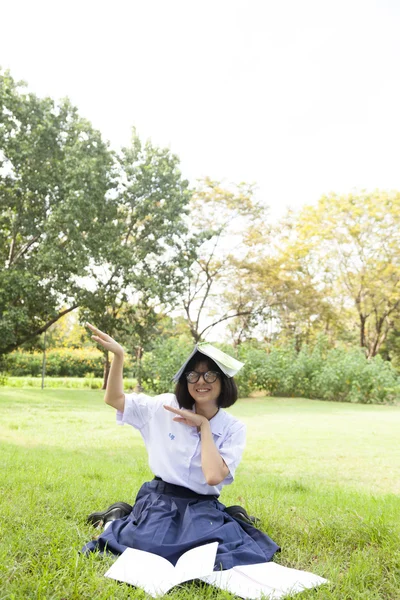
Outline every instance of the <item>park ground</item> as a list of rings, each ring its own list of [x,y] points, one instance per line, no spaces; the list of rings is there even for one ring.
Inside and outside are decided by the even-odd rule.
[[[241,400],[229,411],[246,423],[248,434],[247,448],[233,484],[224,489],[220,500],[227,505],[240,504],[261,519],[261,527],[283,548],[276,560],[286,566],[312,571],[328,579],[332,583],[296,596],[299,600],[400,599],[400,407],[347,404],[314,400],[261,397]],[[119,500],[132,503],[141,484],[152,477],[139,433],[128,427],[116,427],[112,409],[103,404],[101,392],[96,390],[24,389],[0,388],[0,600],[64,600],[145,598],[144,592],[102,577],[113,559],[81,556],[78,550],[97,532],[84,522],[86,515]],[[195,598],[230,599],[231,595],[210,587],[186,584],[170,592],[171,599]]]

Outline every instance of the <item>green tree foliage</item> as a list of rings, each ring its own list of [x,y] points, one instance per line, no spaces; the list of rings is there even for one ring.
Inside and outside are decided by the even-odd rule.
[[[166,307],[175,304],[181,291],[182,277],[179,269],[182,259],[182,238],[188,230],[183,217],[187,214],[190,195],[187,181],[183,179],[179,167],[179,158],[167,149],[156,148],[150,141],[142,144],[134,129],[130,148],[124,148],[118,158],[118,169],[119,175],[116,200],[118,208],[118,214],[113,235],[108,242],[107,263],[91,278],[96,280],[95,291],[85,293],[84,308],[81,312],[82,318],[92,322],[99,328],[112,336],[123,335],[131,352],[135,346],[140,362],[141,348],[147,345],[158,319],[157,313],[162,314]],[[104,388],[106,385],[110,365],[108,352],[104,352]],[[127,334],[132,336],[128,343]]]
[[[318,285],[318,278],[312,271],[308,256],[299,243],[293,243],[291,228],[287,221],[282,221],[271,229],[268,236],[262,229],[253,229],[248,240],[249,250],[246,259],[237,265],[237,289],[232,292],[244,297],[256,307],[249,322],[240,319],[233,323],[232,336],[236,345],[249,337],[254,333],[269,342],[279,341],[284,344],[294,339],[296,349],[300,350],[303,343],[311,343],[321,331],[327,334],[335,319],[336,313],[331,308],[326,290],[323,292]]]
[[[151,351],[144,353],[142,363],[142,380],[146,390],[159,394],[167,392],[173,392],[175,385],[172,379],[193,348],[193,342],[185,336],[177,338],[167,338],[158,340]]]
[[[189,228],[192,235],[185,238],[185,261],[182,265],[183,289],[181,304],[188,323],[193,340],[196,342],[203,338],[215,325],[239,317],[249,317],[255,309],[247,297],[245,301],[235,293],[238,284],[237,277],[238,263],[246,257],[247,248],[245,241],[250,229],[261,221],[265,223],[265,209],[253,197],[254,191],[253,186],[242,183],[231,188],[225,187],[219,182],[204,178],[194,191],[190,206]]]
[[[94,267],[105,259],[110,226],[117,215],[117,203],[107,194],[113,186],[113,159],[107,146],[88,122],[79,116],[76,110],[67,99],[56,105],[50,98],[40,99],[33,94],[25,92],[22,84],[16,83],[8,73],[0,74],[0,354],[9,352],[25,341],[36,336],[80,303],[80,278],[92,275]]]
[[[85,328],[79,323],[78,316],[78,310],[68,313],[53,324],[46,332],[46,349],[52,350],[58,348],[80,349],[83,347],[95,348],[95,343],[88,341]],[[35,344],[34,349],[38,348],[43,350],[43,336],[35,339]],[[31,348],[33,344],[29,344],[27,349]],[[24,344],[21,348],[25,348]]]
[[[380,354],[385,360],[389,360],[396,369],[400,372],[400,318],[397,318],[395,321],[394,327],[389,333],[385,341],[381,347]]]
[[[304,207],[297,215],[291,212],[275,228],[267,246],[263,241],[262,231],[252,231],[252,249],[245,263],[241,265],[240,278],[246,294],[265,307],[258,313],[261,317],[256,323],[258,334],[263,333],[266,321],[272,319],[272,331],[281,343],[294,340],[298,352],[303,343],[314,343],[318,335],[322,333],[329,337],[332,346],[339,340],[362,347],[367,357],[375,356],[399,321],[400,310],[400,192],[375,192],[343,196],[331,195],[322,198],[317,206]],[[272,342],[271,331],[263,336]]]
[[[353,312],[359,331],[359,345],[364,349],[367,356],[372,357],[376,355],[389,334],[395,327],[396,320],[400,315],[400,193],[394,192],[375,191],[374,193],[363,193],[340,196],[334,194],[322,198],[316,207],[307,207],[301,211],[294,224],[296,243],[300,245],[310,258],[314,274],[319,280],[322,291],[329,294],[333,303],[337,298],[340,304]]]
[[[40,99],[25,90],[6,73],[0,75],[0,262],[0,355],[7,353],[39,335],[64,315],[80,306],[83,315],[112,335],[116,332],[120,309],[128,304],[146,303],[156,310],[158,306],[174,302],[180,291],[181,274],[178,269],[186,226],[184,219],[190,195],[187,182],[181,176],[178,158],[167,149],[156,148],[149,142],[142,144],[134,130],[131,147],[123,149],[119,155],[111,153],[101,137],[66,99],[57,106],[50,98]],[[105,381],[110,363],[105,355]]]

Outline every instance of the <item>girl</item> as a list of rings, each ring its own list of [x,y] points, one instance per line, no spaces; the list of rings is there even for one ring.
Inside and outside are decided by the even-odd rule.
[[[191,548],[214,541],[219,541],[215,570],[229,569],[235,566],[270,561],[279,547],[266,535],[252,525],[230,515],[218,500],[222,487],[232,482],[245,445],[245,426],[223,409],[232,405],[237,400],[237,388],[231,375],[243,365],[209,344],[199,344],[174,378],[177,382],[174,394],[162,394],[153,398],[140,394],[123,394],[123,349],[116,341],[88,323],[95,341],[114,354],[104,401],[117,410],[117,423],[131,425],[140,431],[147,449],[150,466],[156,479],[141,485],[133,508],[124,503],[118,503],[103,513],[93,513],[92,517],[101,515],[110,521],[105,531],[94,541],[88,543],[84,548],[84,552],[96,550],[120,554],[128,547],[144,550],[163,556],[174,565],[182,554]]]

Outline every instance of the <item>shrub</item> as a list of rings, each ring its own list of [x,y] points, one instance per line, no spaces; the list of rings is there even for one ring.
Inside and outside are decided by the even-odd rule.
[[[142,364],[142,381],[145,389],[158,394],[166,392],[173,392],[175,384],[172,380],[173,376],[193,349],[193,343],[187,339],[173,338],[159,340],[151,352],[144,353]]]
[[[270,347],[252,343],[239,346],[235,351],[226,346],[220,348],[246,363],[235,378],[238,384],[240,397],[247,396],[253,391],[261,390],[272,396],[319,398],[326,400],[365,403],[392,403],[400,400],[400,377],[392,364],[378,356],[367,360],[362,349],[341,347],[331,348],[325,336],[320,336],[313,348],[304,344],[299,353],[295,351],[294,345],[276,346]]]
[[[66,377],[62,378],[52,377],[45,377],[45,387],[48,388],[71,389],[102,389],[103,378],[96,378],[90,377],[78,378]],[[41,388],[41,377],[9,377],[7,383],[7,387],[20,388],[26,388],[28,387]],[[133,390],[136,385],[136,380],[132,379],[124,379],[124,389],[127,391]]]
[[[46,376],[55,377],[83,377],[87,375],[91,375],[97,377],[102,377],[103,373],[103,353],[96,349],[79,349],[61,348],[51,350],[46,353]],[[32,353],[16,351],[7,356],[6,361],[6,369],[8,374],[12,376],[27,376],[36,377],[41,375],[42,369],[43,354],[39,352],[32,352]],[[129,358],[128,356],[125,365],[127,370],[132,368]]]
[[[361,349],[346,350],[342,347],[329,351],[325,364],[315,379],[315,392],[317,396],[327,400],[346,401],[362,403],[387,403],[399,400],[400,396],[400,378],[390,362],[384,361],[379,355],[367,361]]]
[[[400,400],[400,377],[390,362],[383,360],[380,356],[367,360],[361,348],[330,347],[326,338],[322,335],[313,347],[304,345],[298,353],[292,344],[281,346],[267,346],[259,342],[247,342],[234,349],[226,344],[215,344],[246,364],[235,377],[241,397],[249,396],[253,391],[260,390],[272,396],[284,396],[316,398],[327,400],[363,403],[392,403]],[[144,353],[142,364],[142,382],[145,389],[157,394],[174,390],[174,384],[171,379],[193,348],[193,342],[185,338],[159,339],[151,352]],[[47,352],[46,377],[63,377],[69,379],[58,379],[57,387],[69,387],[73,378],[84,377],[76,387],[100,388],[102,384],[103,366],[103,354],[95,349],[58,349]],[[24,385],[37,385],[35,378],[39,378],[42,366],[42,353],[15,352],[6,358],[6,371],[12,376],[29,376]],[[134,368],[128,356],[125,365],[125,374],[129,374]],[[3,376],[0,383],[13,385],[12,377],[7,382]]]

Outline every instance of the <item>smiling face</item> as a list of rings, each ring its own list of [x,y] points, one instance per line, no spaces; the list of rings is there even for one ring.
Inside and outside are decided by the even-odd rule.
[[[196,383],[187,383],[188,389],[190,395],[198,405],[210,405],[217,406],[217,402],[221,392],[221,380],[219,375],[214,383],[207,383],[201,375],[199,379]],[[195,365],[193,370],[199,373],[204,373],[213,369],[208,366],[207,362],[200,362]]]

